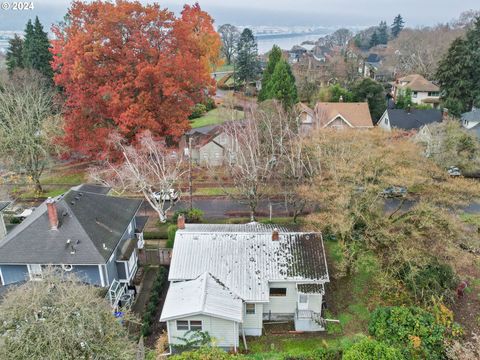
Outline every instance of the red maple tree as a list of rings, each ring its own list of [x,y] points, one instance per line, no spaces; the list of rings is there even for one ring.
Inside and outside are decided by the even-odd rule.
[[[213,93],[215,84],[210,75],[211,67],[218,63],[221,41],[213,26],[213,19],[196,4],[192,6],[186,5],[178,19],[172,12],[161,8],[158,4],[146,5],[136,2],[118,0],[114,3],[101,1],[88,2],[74,1],[71,5],[65,22],[52,28],[56,38],[52,41],[53,67],[56,73],[54,77],[56,85],[62,88],[66,98],[65,125],[65,143],[73,150],[92,157],[101,157],[108,153],[107,137],[112,130],[116,130],[129,142],[134,142],[138,134],[147,129],[155,136],[177,139],[189,128],[188,117],[194,104],[203,101],[206,96]]]

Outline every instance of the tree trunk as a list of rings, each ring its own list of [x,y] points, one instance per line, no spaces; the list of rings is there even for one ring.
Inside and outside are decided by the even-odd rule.
[[[41,184],[39,178],[35,178],[33,179],[34,181],[35,187],[35,191],[39,193],[43,193],[43,189]]]

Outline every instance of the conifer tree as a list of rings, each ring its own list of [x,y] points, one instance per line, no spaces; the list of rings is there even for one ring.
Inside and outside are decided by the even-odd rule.
[[[249,82],[256,79],[258,75],[259,71],[259,65],[257,57],[258,55],[257,43],[252,32],[249,28],[245,28],[241,34],[237,47],[237,67],[235,75],[237,81],[242,82],[247,86]]]
[[[266,99],[276,99],[280,101],[286,109],[290,108],[298,102],[298,98],[297,89],[295,83],[295,79],[292,73],[291,69],[289,65],[285,60],[281,59],[276,65],[273,73],[267,85],[266,92]]]
[[[388,40],[388,29],[387,24],[385,21],[381,21],[378,30],[378,43],[381,44],[387,44]]]
[[[394,38],[398,37],[399,33],[403,30],[404,26],[404,21],[401,15],[400,14],[396,16],[391,27],[391,29],[392,37]]]
[[[375,30],[371,37],[370,42],[370,47],[373,47],[379,44],[379,38],[376,30]]]
[[[274,71],[277,64],[282,58],[282,52],[280,48],[275,44],[270,52],[267,65],[263,74],[262,83],[262,88],[258,96],[258,101],[263,101],[267,99],[267,90],[269,83]]]
[[[9,45],[6,56],[6,60],[7,68],[10,74],[17,68],[23,68],[23,55],[22,57],[23,41],[21,37],[15,34],[13,39],[9,39]]]
[[[37,16],[33,25],[30,19],[27,23],[25,31],[25,38],[23,48],[23,61],[24,67],[34,69],[38,71],[48,79],[53,79],[53,71],[51,66],[51,62],[53,57],[50,51],[50,42],[48,38],[48,34],[44,32],[43,27]]]

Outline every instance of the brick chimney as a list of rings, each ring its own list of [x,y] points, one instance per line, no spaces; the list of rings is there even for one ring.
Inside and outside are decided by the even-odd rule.
[[[277,228],[274,228],[272,234],[272,241],[279,241],[279,232]]]
[[[180,214],[177,219],[177,228],[180,229],[185,229],[185,218],[183,214]]]
[[[46,202],[47,207],[48,219],[49,217],[50,230],[57,230],[58,228],[58,218],[57,209],[55,204],[55,200],[49,197]]]
[[[449,110],[447,108],[443,108],[442,113],[442,120],[446,120],[446,118],[447,118],[449,114]]]

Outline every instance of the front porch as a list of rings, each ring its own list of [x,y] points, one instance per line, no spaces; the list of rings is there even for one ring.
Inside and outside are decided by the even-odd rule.
[[[314,332],[315,331],[325,331],[325,320],[322,318],[320,313],[317,313],[311,310],[301,310],[297,309],[295,315],[294,320],[295,330],[298,331]]]

